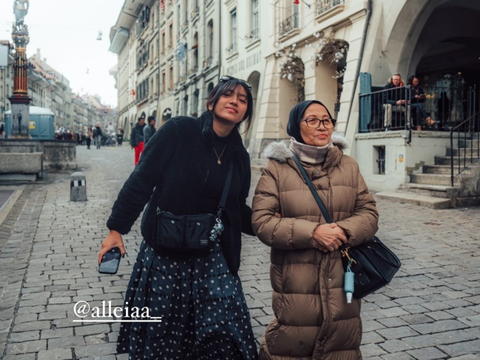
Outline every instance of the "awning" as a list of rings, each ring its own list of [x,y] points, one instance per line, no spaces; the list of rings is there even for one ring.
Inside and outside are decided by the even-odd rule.
[[[128,40],[129,34],[129,30],[124,28],[120,28],[116,30],[116,31],[112,41],[108,50],[116,54],[119,54],[126,44]]]

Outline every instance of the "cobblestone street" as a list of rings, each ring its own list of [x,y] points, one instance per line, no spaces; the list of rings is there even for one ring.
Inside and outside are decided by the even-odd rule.
[[[105,224],[113,203],[123,183],[133,168],[133,152],[127,143],[122,146],[88,150],[83,146],[77,147],[77,163],[86,176],[88,202],[70,202],[70,173],[50,174],[45,182],[33,185],[27,185],[0,227],[0,357],[6,360],[95,359],[127,359],[125,355],[114,355],[119,323],[90,323],[74,322],[74,303],[87,300],[91,306],[101,306],[102,301],[111,301],[112,306],[121,306],[131,270],[141,238],[138,220],[128,235],[124,236],[127,252],[116,275],[100,275],[97,270],[97,254],[101,243],[108,231]],[[362,315],[364,332],[362,350],[365,360],[411,360],[447,359],[466,360],[480,359],[480,292],[479,207],[438,210],[378,200],[380,219],[378,236],[399,255],[403,266],[389,286],[363,300]],[[269,249],[254,237],[244,236],[241,270],[240,274],[251,313],[255,334],[259,342],[272,316],[269,274]],[[251,196],[260,173],[253,172]]]

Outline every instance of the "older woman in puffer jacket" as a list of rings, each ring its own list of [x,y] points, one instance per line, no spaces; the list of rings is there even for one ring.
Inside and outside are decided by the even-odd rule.
[[[347,142],[342,138],[331,138],[335,123],[326,107],[320,101],[312,100],[299,103],[291,110],[287,131],[291,138],[290,147],[283,143],[271,143],[264,152],[270,158],[257,185],[253,201],[252,221],[254,230],[261,241],[271,247],[271,263],[272,305],[275,316],[267,329],[261,345],[260,359],[285,360],[291,359],[354,360],[362,359],[360,348],[362,329],[360,314],[360,300],[353,299],[352,303],[347,303],[343,286],[344,272],[339,247],[344,243],[355,246],[369,240],[377,231],[378,215],[375,201],[368,189],[355,160],[344,154],[342,150]],[[292,157],[292,152],[297,155],[331,216],[334,222],[327,224],[317,204]]]

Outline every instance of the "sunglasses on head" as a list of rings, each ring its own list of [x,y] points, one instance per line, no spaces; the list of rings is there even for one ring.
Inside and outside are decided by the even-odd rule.
[[[237,80],[238,81],[247,87],[250,92],[252,91],[252,85],[241,79],[236,78],[228,75],[224,75],[219,78],[220,83],[221,82],[229,81],[233,80]]]

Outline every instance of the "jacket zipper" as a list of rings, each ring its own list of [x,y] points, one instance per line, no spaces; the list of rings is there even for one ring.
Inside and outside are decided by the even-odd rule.
[[[330,336],[333,330],[331,327],[332,320],[330,319],[331,315],[331,311],[328,300],[330,290],[328,278],[329,274],[328,270],[330,263],[330,254],[326,254],[326,258],[325,273],[323,277],[325,284],[326,297],[322,301],[322,308],[325,307],[324,314],[327,316],[323,316],[323,321],[322,325],[326,330],[324,335],[319,345],[318,350],[320,352],[320,356],[324,356],[324,351],[325,343]],[[315,347],[313,351],[315,354]]]

